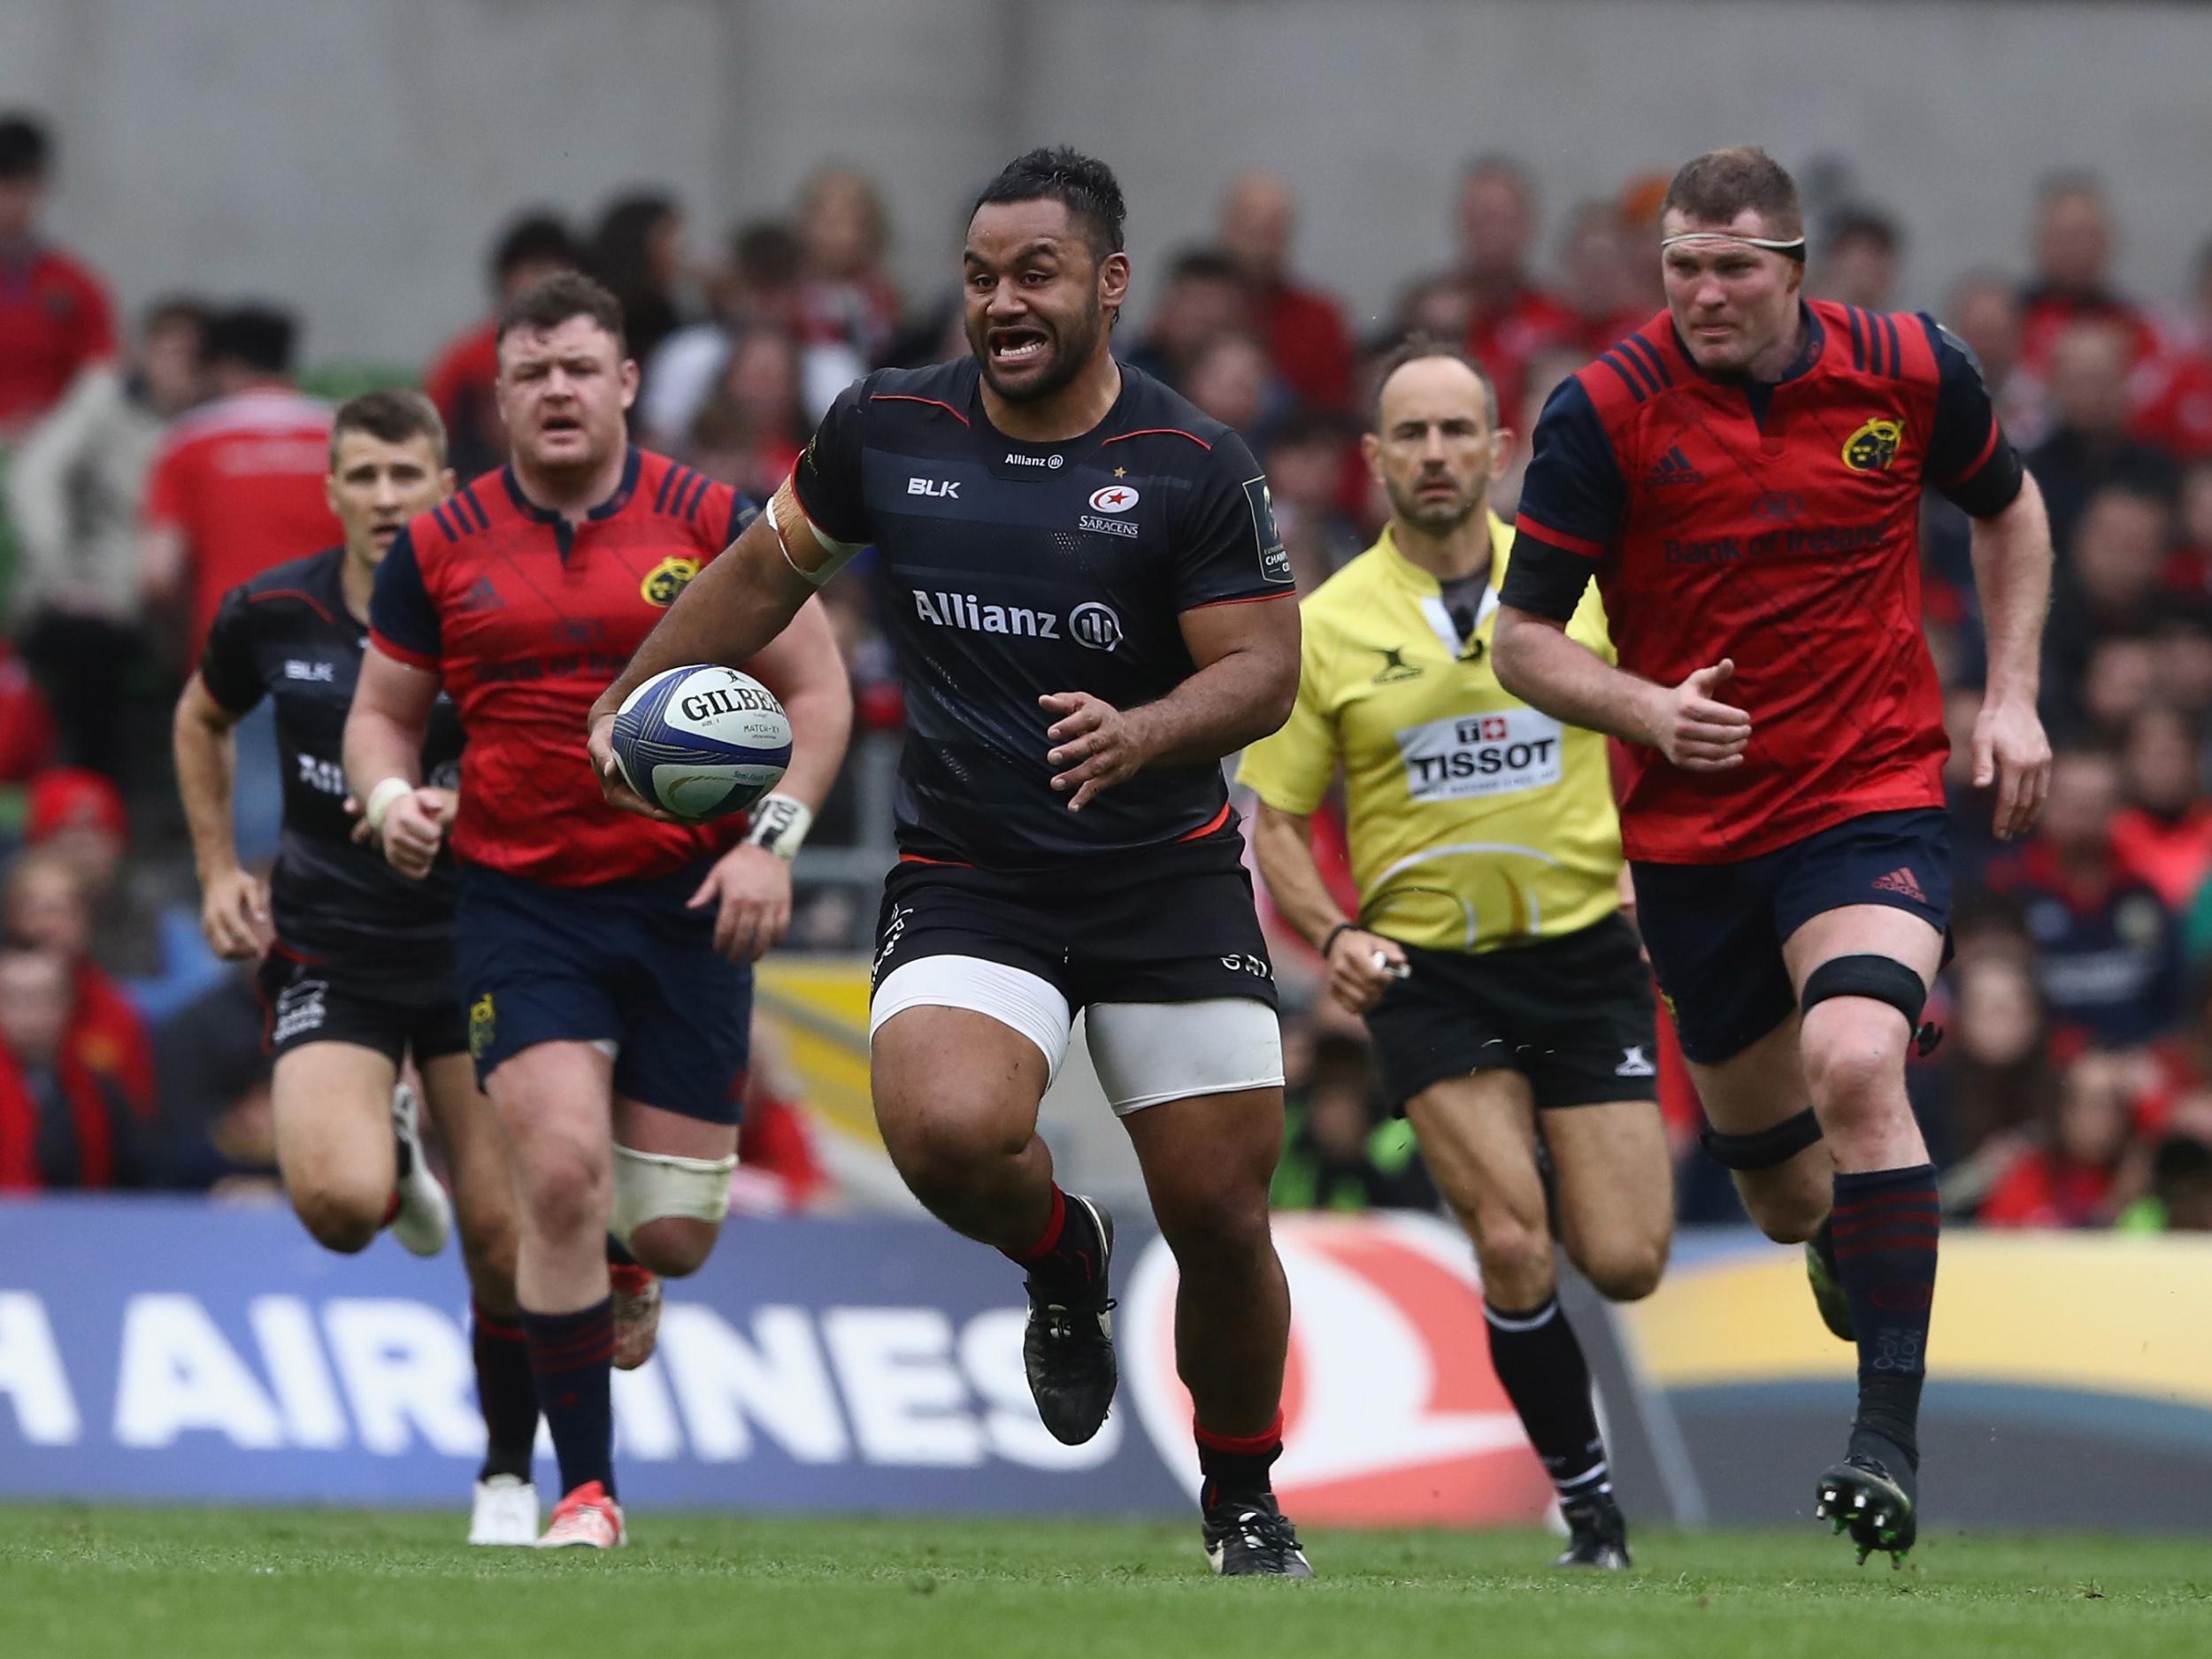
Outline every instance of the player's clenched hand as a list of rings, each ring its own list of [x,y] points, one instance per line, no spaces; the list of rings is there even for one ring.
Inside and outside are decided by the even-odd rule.
[[[1994,833],[1999,840],[2008,840],[2032,828],[2040,813],[2048,786],[2053,754],[2033,703],[2008,700],[1985,703],[1976,720],[1971,739],[1974,787],[1980,788],[1998,785],[1998,799],[1994,813]]]
[[[419,879],[429,873],[453,815],[453,803],[446,791],[434,788],[418,788],[393,801],[382,819],[381,836],[388,862],[403,875]]]
[[[1048,764],[1063,768],[1051,780],[1055,790],[1071,794],[1070,810],[1080,810],[1094,795],[1134,775],[1151,757],[1137,718],[1085,691],[1042,695],[1038,703],[1046,711],[1059,717],[1046,734],[1054,746],[1047,754]]]
[[[1740,765],[1752,731],[1750,717],[1745,710],[1717,700],[1716,692],[1733,673],[1732,659],[1724,659],[1712,666],[1696,671],[1665,695],[1649,740],[1674,765],[1691,772],[1716,772]]]
[[[789,924],[792,904],[791,864],[765,848],[749,843],[738,846],[718,861],[687,903],[692,910],[718,905],[713,944],[718,954],[733,962],[753,962],[782,940]]]
[[[204,932],[211,948],[225,961],[238,961],[259,956],[273,938],[265,887],[258,878],[246,870],[234,868],[208,879],[204,888],[202,919]]]
[[[640,796],[627,785],[615,759],[611,741],[615,714],[608,711],[591,719],[588,739],[588,751],[605,801],[618,809],[664,822],[682,821]]]
[[[1395,941],[1354,927],[1338,933],[1331,942],[1326,963],[1331,993],[1339,1003],[1354,1014],[1363,1014],[1372,1008],[1393,982],[1410,972],[1403,948]]]

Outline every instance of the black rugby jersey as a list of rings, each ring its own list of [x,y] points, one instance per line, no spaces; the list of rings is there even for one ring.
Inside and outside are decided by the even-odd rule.
[[[835,540],[874,544],[884,619],[900,663],[908,723],[896,805],[898,842],[908,854],[1014,869],[1040,868],[1078,856],[1152,847],[1231,829],[1233,822],[1220,766],[1149,767],[1071,812],[1052,787],[1044,693],[1085,690],[1125,710],[1159,699],[1196,671],[1179,630],[1179,613],[1202,606],[1290,595],[1294,585],[1263,473],[1242,439],[1148,376],[1125,365],[1114,408],[1093,431],[1062,443],[1026,443],[995,431],[981,405],[979,366],[969,357],[918,371],[881,371],[846,389],[826,416],[795,473],[795,488],[811,521]]]
[[[272,918],[280,941],[303,954],[426,974],[449,972],[457,881],[449,856],[442,855],[427,879],[413,881],[393,871],[378,848],[350,841],[353,821],[342,808],[348,789],[342,764],[342,733],[367,642],[367,626],[348,613],[341,584],[343,549],[334,549],[275,565],[226,594],[211,626],[198,670],[210,695],[226,710],[242,717],[267,695],[274,699],[284,795],[282,836],[271,884]],[[426,782],[457,788],[462,733],[449,701],[440,695],[421,757]]]

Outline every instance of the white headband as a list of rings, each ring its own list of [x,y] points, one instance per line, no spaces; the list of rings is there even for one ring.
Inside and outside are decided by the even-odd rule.
[[[1801,234],[1798,238],[1786,240],[1753,237],[1729,232],[1696,230],[1662,238],[1661,246],[1663,250],[1679,244],[1698,242],[1730,242],[1754,249],[1778,252],[1801,261],[1805,257],[1806,240]]]

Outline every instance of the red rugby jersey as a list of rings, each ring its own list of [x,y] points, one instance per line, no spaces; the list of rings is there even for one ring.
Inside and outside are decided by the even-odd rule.
[[[112,311],[107,291],[97,277],[78,261],[51,248],[35,246],[12,253],[0,250],[0,430],[33,419],[56,404],[77,373],[88,364],[112,357],[118,346]]]
[[[1547,405],[1535,436],[1502,602],[1564,621],[1590,577],[1597,578],[1622,668],[1666,686],[1727,657],[1736,671],[1718,696],[1749,711],[1754,733],[1742,765],[1718,774],[1680,770],[1653,747],[1618,745],[1616,772],[1627,856],[1648,863],[1709,864],[1746,859],[1864,813],[1944,804],[1939,683],[1922,633],[1917,514],[1924,484],[1940,489],[1972,515],[1993,516],[2016,497],[2023,472],[1966,348],[1927,318],[1810,302],[1806,349],[1778,384],[1709,376],[1696,368],[1663,311],[1562,386]]]
[[[273,382],[217,399],[179,418],[168,427],[151,465],[143,514],[148,523],[178,528],[186,538],[190,601],[190,649],[195,661],[225,593],[272,566],[325,548],[340,538],[340,526],[327,504],[324,484],[329,470],[330,404]]]
[[[440,673],[465,729],[460,808],[451,839],[461,859],[558,887],[583,886],[669,873],[726,843],[731,826],[660,824],[607,806],[586,755],[587,713],[687,581],[735,538],[755,510],[733,490],[664,457],[633,449],[617,491],[575,526],[526,500],[510,465],[482,476],[403,531],[380,566],[371,606],[372,643],[395,659]]]

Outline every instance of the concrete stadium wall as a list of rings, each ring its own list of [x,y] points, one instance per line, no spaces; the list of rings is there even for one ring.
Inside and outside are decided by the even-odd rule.
[[[315,357],[418,358],[480,303],[480,257],[490,222],[534,199],[587,213],[625,184],[664,182],[693,208],[695,242],[718,237],[733,217],[777,209],[820,159],[854,157],[885,184],[897,227],[899,273],[918,293],[938,287],[967,193],[1018,146],[1063,136],[1105,153],[1129,187],[1142,311],[1144,264],[1206,229],[1219,184],[1236,167],[1269,164],[1297,178],[1308,199],[1304,265],[1371,314],[1386,307],[1402,278],[1446,255],[1453,173],[1469,152],[1505,148],[1530,158],[1553,209],[1713,144],[1756,139],[1796,165],[1835,155],[1909,227],[1913,296],[1932,301],[1966,265],[2017,260],[2032,182],[2047,167],[2088,165],[2122,180],[2123,274],[2154,298],[2179,297],[2190,254],[2212,227],[2203,157],[2212,151],[2212,8],[2125,0],[2044,4],[2027,0],[12,0],[0,10],[0,105],[34,104],[58,120],[66,150],[53,228],[103,265],[134,304],[170,286],[274,295],[305,309]]]

